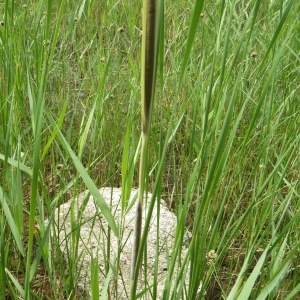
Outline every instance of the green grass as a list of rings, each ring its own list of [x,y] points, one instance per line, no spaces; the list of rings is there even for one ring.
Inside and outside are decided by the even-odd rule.
[[[300,221],[299,155],[300,143],[300,56],[299,19],[300,7],[298,1],[204,1],[179,1],[165,1],[157,57],[156,90],[149,141],[147,188],[156,197],[165,199],[178,218],[174,250],[170,262],[164,298],[180,298],[185,292],[188,299],[298,299],[300,287],[299,233]],[[54,237],[49,239],[50,225],[46,226],[44,220],[52,216],[55,208],[76,196],[81,191],[89,189],[111,226],[108,236],[120,233],[96,188],[106,186],[122,186],[124,206],[131,188],[138,186],[138,160],[140,133],[140,113],[142,1],[35,1],[20,3],[5,1],[0,4],[0,224],[0,299],[80,299],[76,275],[69,270],[76,268],[78,234],[74,233],[68,262],[64,261],[59,250],[59,241]],[[184,227],[193,233],[185,260],[190,264],[190,272],[186,273],[184,261],[177,277],[171,270],[180,256]],[[168,281],[177,280],[179,287],[184,275],[189,277],[189,286],[177,290],[168,288]],[[92,267],[92,282],[97,282],[98,275]],[[93,283],[94,300],[100,292]],[[108,254],[106,270],[110,275],[109,258]]]

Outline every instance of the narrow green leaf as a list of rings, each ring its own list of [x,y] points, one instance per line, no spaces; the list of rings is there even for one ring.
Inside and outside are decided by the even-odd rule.
[[[122,158],[122,196],[121,194],[122,202],[122,216],[126,209],[128,198],[129,192],[131,192],[131,187],[128,187],[128,193],[127,190],[127,179],[129,175],[128,173],[128,169],[129,161],[128,163],[129,157],[130,138],[131,128],[131,124],[128,124],[127,127],[124,144]]]
[[[107,221],[109,226],[117,237],[119,236],[119,232],[114,219],[107,204],[101,195],[98,189],[86,171],[84,167],[62,134],[58,128],[57,136],[61,144],[72,160],[78,172],[82,178],[94,199],[97,205],[100,209]],[[44,109],[49,122],[51,124],[53,131],[57,127],[52,117],[47,109]]]
[[[286,258],[282,263],[276,273],[265,285],[257,298],[257,300],[264,300],[269,294],[277,285],[280,280],[288,270],[295,254],[295,253],[299,251],[300,246],[300,242],[298,242]]]
[[[184,56],[179,77],[178,84],[178,90],[181,86],[182,80],[186,69],[190,54],[193,44],[197,30],[200,17],[202,9],[203,9],[204,1],[206,0],[197,0],[194,7],[193,14],[192,16],[187,40],[186,45]]]
[[[110,267],[109,271],[105,279],[102,290],[100,300],[106,300],[107,298],[107,293],[110,281],[113,274],[113,271],[111,267]]]
[[[256,280],[259,277],[261,268],[263,267],[266,257],[268,253],[269,247],[267,247],[262,254],[255,266],[251,274],[245,283],[243,288],[240,293],[237,299],[240,300],[248,299],[251,293]]]
[[[289,13],[293,5],[294,1],[295,0],[290,0],[288,3],[286,8],[282,16],[274,34],[270,43],[269,44],[265,54],[262,60],[261,65],[262,66],[264,66],[267,58],[277,39],[282,28],[285,23]]]
[[[89,131],[93,118],[95,110],[96,104],[97,103],[95,103],[89,115],[89,117],[87,121],[86,125],[83,132],[80,136],[79,145],[78,158],[81,159],[82,157],[83,151],[86,144],[86,142]]]
[[[98,271],[99,273],[98,266],[98,259],[97,254],[95,258],[91,254],[91,288],[92,300],[99,300],[100,293],[99,292],[99,288]]]
[[[268,77],[264,84],[263,89],[257,102],[257,104],[251,120],[251,122],[248,128],[246,136],[244,140],[244,146],[245,146],[249,139],[249,138],[254,126],[254,124],[257,120],[261,107],[264,102],[270,86],[273,81],[273,79],[281,57],[283,54],[286,47],[287,41],[290,36],[291,32],[292,32],[293,26],[291,26],[291,28],[287,34],[284,41],[283,41],[282,45],[278,50],[274,58],[271,69],[270,69]]]
[[[44,229],[45,228],[41,228],[41,232],[44,232],[43,236],[42,235],[42,240],[41,242],[38,236],[36,236],[39,247],[37,252],[34,258],[31,266],[30,275],[30,281],[32,280],[34,276],[38,266],[42,257],[44,258],[44,262],[46,266],[48,273],[49,278],[51,278],[51,273],[49,267],[51,268],[52,267],[48,265],[48,261],[45,258],[44,248],[47,244],[50,233],[51,228],[53,221],[54,214],[52,214],[48,220],[48,222],[45,232]]]
[[[78,14],[77,15],[78,21],[81,19],[83,12],[85,6],[86,0],[83,0],[78,10]]]
[[[5,270],[5,271],[8,275],[22,297],[24,297],[25,293],[24,289],[22,287],[18,281],[11,273],[6,267]]]
[[[25,299],[30,299],[30,272],[31,258],[33,247],[33,240],[35,221],[37,199],[39,198],[38,191],[39,174],[40,166],[40,157],[42,134],[43,115],[44,107],[45,80],[46,74],[46,65],[44,65],[41,72],[42,72],[37,101],[36,106],[36,111],[32,112],[35,114],[31,117],[35,120],[34,140],[33,159],[33,171],[31,183],[30,211],[29,216],[29,232],[28,245],[26,266],[25,285]],[[29,74],[29,70],[27,70],[28,83],[29,82],[34,79],[32,79]]]
[[[289,300],[296,299],[295,297],[299,294],[300,290],[300,283],[289,293],[290,294],[286,296],[285,300]]]
[[[16,190],[15,191],[15,195],[11,195],[15,198],[13,202],[14,202],[14,215],[16,222],[16,224],[18,227],[19,232],[22,236],[24,231],[23,211],[23,197],[22,188],[21,173],[19,164],[18,164],[15,186]]]
[[[57,43],[59,32],[61,28],[61,23],[63,16],[63,12],[65,5],[65,0],[62,0],[60,3],[59,11],[57,17],[55,28],[51,44],[51,50],[49,56],[47,60],[47,68],[50,69],[52,65],[54,54],[55,56],[55,52],[57,49]],[[48,11],[49,15],[51,14],[50,10],[49,12]],[[49,75],[51,73],[48,73],[48,77]]]
[[[24,172],[30,176],[32,176],[32,170],[27,166],[22,163],[19,162],[19,161],[12,158],[7,158],[8,163],[12,166],[16,168],[20,167],[20,170]],[[6,157],[2,154],[0,154],[0,159],[4,161],[5,161]]]
[[[8,205],[6,201],[7,196],[5,194],[1,186],[0,187],[0,200],[2,208],[6,217],[6,220],[9,226],[14,237],[14,239],[19,250],[22,255],[25,256],[24,248],[23,247],[22,238],[16,225],[13,217],[11,213]]]
[[[57,133],[57,131],[61,126],[63,122],[64,119],[67,106],[67,101],[66,101],[62,109],[62,111],[58,120],[57,124],[57,128],[54,130],[53,131],[47,143],[44,148],[41,158],[41,160],[43,160],[49,149]]]
[[[270,273],[272,277],[275,274],[279,267],[283,257],[285,256],[285,249],[287,245],[288,235],[288,233],[285,237],[283,242],[277,254],[274,248],[273,252],[275,257],[275,261],[274,262]]]
[[[247,270],[248,264],[253,248],[251,248],[247,256],[239,273],[238,277],[236,281],[227,298],[225,299],[230,300],[234,300],[236,299],[241,286],[242,286],[243,281],[243,277],[246,270]]]

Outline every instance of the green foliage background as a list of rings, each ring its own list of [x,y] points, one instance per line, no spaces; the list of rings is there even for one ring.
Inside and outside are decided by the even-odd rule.
[[[165,199],[178,218],[177,248],[182,246],[181,234],[186,227],[194,234],[187,259],[191,264],[190,285],[186,290],[188,299],[219,299],[223,298],[256,299],[296,299],[299,288],[299,198],[300,50],[299,22],[300,8],[298,1],[223,0],[213,1],[165,1],[163,27],[159,52],[156,94],[149,148],[149,190]],[[0,231],[0,299],[17,299],[20,295],[26,299],[65,299],[79,297],[76,278],[67,272],[55,239],[49,244],[49,227],[45,226],[44,219],[51,217],[55,208],[87,188],[93,193],[116,234],[118,229],[95,186],[137,186],[137,169],[133,164],[140,137],[140,82],[142,1],[98,1],[94,0],[72,1],[29,1],[20,3],[6,0],[0,3]],[[164,298],[181,297],[180,291],[167,290]],[[76,265],[75,252],[67,263],[70,270]],[[218,257],[211,264],[207,255],[213,249]],[[197,296],[200,281],[204,287]],[[52,256],[52,249],[57,249],[57,257]],[[174,253],[171,262],[179,258]]]

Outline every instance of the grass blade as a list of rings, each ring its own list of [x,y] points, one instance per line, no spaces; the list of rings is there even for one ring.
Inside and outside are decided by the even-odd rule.
[[[20,252],[24,257],[25,255],[24,248],[23,246],[21,233],[20,235],[18,228],[15,223],[6,200],[7,197],[4,192],[1,186],[0,187],[0,199],[2,208],[7,221],[15,240],[17,246]]]
[[[285,273],[288,272],[288,268],[290,267],[290,264],[296,252],[299,251],[300,245],[300,241],[292,250],[282,263],[276,273],[266,284],[261,291],[257,298],[257,300],[262,300],[266,299],[266,298],[277,285],[280,280]]]
[[[263,265],[265,262],[266,257],[268,253],[269,248],[267,247],[264,251],[263,253],[256,264],[250,276],[245,283],[245,284],[238,297],[236,298],[239,300],[248,299],[251,293],[256,280],[260,274],[261,269],[263,266]]]
[[[46,108],[45,112],[49,122],[51,125],[53,130],[57,129],[57,136],[61,144],[72,160],[78,172],[82,178],[94,199],[97,205],[100,209],[107,221],[109,226],[117,237],[119,236],[119,232],[114,219],[112,215],[108,206],[90,177],[87,173],[84,167],[68,143],[65,138],[57,127],[57,126],[50,114]]]
[[[187,39],[185,51],[180,73],[178,83],[178,90],[181,86],[182,80],[186,69],[190,54],[193,44],[197,30],[202,8],[203,10],[204,0],[197,0],[194,7],[193,14],[191,20],[191,24],[190,24],[188,37]]]

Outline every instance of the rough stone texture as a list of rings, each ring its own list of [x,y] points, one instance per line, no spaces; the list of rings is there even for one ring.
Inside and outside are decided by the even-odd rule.
[[[80,220],[77,212],[89,194],[85,192],[79,195],[77,199],[64,204],[55,210],[55,215],[56,233],[59,237],[61,250],[67,256],[67,252],[71,249],[71,217],[70,208],[72,203],[74,204],[75,218],[77,226],[80,230],[80,236],[78,248],[78,253],[80,257],[78,265],[80,269],[79,273],[79,287],[84,290],[90,293],[90,275],[91,253],[95,258],[98,254],[99,276],[99,281],[100,293],[103,287],[105,279],[105,275],[104,257],[107,250],[107,222],[95,204],[92,196],[88,199]],[[159,275],[158,274],[159,282],[157,287],[158,293],[158,299],[161,298],[165,280],[167,273],[166,249],[168,249],[169,256],[171,256],[174,240],[174,235],[177,223],[176,216],[167,209],[162,199],[160,207],[160,225],[159,234],[160,238]],[[132,247],[132,239],[134,224],[135,204],[126,215],[124,221],[124,228],[122,240],[122,249],[120,257],[120,269],[118,279],[118,299],[127,299],[129,295],[130,267]],[[153,268],[155,259],[156,239],[157,229],[156,225],[157,217],[157,207],[155,203],[152,217],[151,226],[147,242],[147,278],[149,285],[153,285]],[[120,221],[121,209],[121,188],[114,188],[112,194],[112,188],[108,187],[99,190],[109,206],[112,200],[112,212],[118,225]],[[113,263],[117,253],[118,246],[118,242],[113,233],[111,233],[110,250],[110,262]],[[144,288],[145,284],[143,279],[138,282],[138,289]],[[152,299],[149,292],[142,299]],[[113,279],[110,283],[111,290],[114,289]],[[131,200],[137,191],[135,189],[131,194]],[[186,249],[182,249],[182,256],[186,254]],[[148,194],[148,202],[152,195]],[[145,214],[143,214],[143,223],[145,219]],[[143,278],[142,273],[140,273],[140,278]]]

